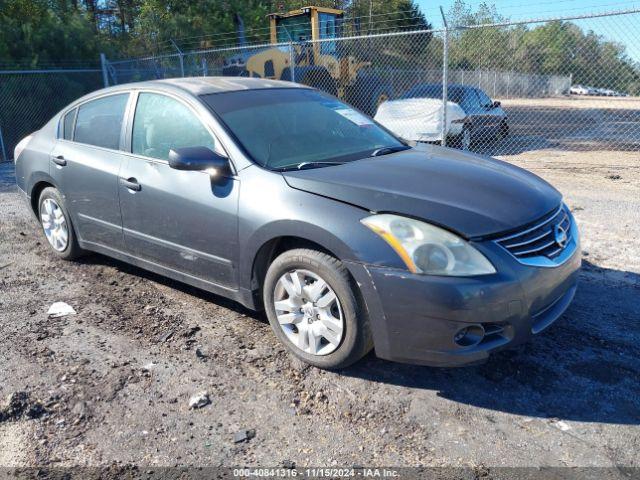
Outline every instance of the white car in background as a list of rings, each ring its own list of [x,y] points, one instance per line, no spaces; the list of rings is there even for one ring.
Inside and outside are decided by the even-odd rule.
[[[440,142],[442,138],[443,104],[442,99],[422,98],[407,98],[384,102],[379,106],[374,119],[400,137],[409,140],[420,142]],[[457,104],[449,101],[447,105],[447,143],[453,145],[461,144],[462,149],[469,149],[471,139],[468,132],[466,139],[462,139],[466,117],[464,110]]]
[[[443,115],[442,84],[420,84],[413,87],[397,99],[385,102],[379,106],[374,119],[397,135],[407,140],[419,142],[441,142],[444,129],[447,139],[447,145],[469,150],[473,141],[485,142],[491,140],[503,138],[508,135],[509,129],[506,115],[499,102],[494,102],[480,88],[455,84],[448,86],[448,96],[446,122],[446,128],[442,129]]]
[[[589,95],[590,93],[590,89],[581,85],[574,85],[570,87],[569,92],[570,94],[577,95]]]

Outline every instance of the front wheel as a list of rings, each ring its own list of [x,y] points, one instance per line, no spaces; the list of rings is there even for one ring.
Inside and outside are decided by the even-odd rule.
[[[319,251],[307,249],[296,249],[285,252],[275,259],[267,271],[263,291],[263,299],[270,325],[279,339],[291,353],[306,363],[325,369],[337,369],[346,367],[363,357],[372,347],[372,343],[368,320],[358,301],[347,270],[339,260]]]
[[[461,133],[454,138],[452,147],[465,151],[470,151],[472,143],[472,132],[469,126],[465,125]]]
[[[501,140],[505,138],[509,135],[509,126],[506,120],[502,120],[499,129],[498,139]]]

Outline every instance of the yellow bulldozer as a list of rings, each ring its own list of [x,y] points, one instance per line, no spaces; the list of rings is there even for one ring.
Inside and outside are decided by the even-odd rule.
[[[242,53],[226,59],[223,68],[223,75],[244,76],[285,80],[298,82],[317,88],[340,98],[370,115],[374,114],[379,104],[390,98],[391,86],[383,82],[371,69],[371,62],[359,60],[353,52],[361,47],[358,40],[341,41],[344,12],[336,9],[311,6],[288,12],[269,14],[270,42],[273,46],[255,50],[249,47]],[[237,19],[238,23],[238,35],[240,42],[244,44],[244,33],[241,19]]]

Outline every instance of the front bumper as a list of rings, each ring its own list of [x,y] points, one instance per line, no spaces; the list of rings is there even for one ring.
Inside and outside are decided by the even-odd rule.
[[[551,268],[535,267],[519,264],[510,254],[493,243],[480,248],[492,260],[498,273],[479,277],[441,277],[415,274],[385,267],[349,263],[348,267],[360,286],[369,313],[376,354],[381,358],[402,362],[435,366],[457,366],[481,362],[487,359],[491,352],[525,342],[559,318],[569,305],[575,294],[581,261],[579,243],[571,256],[561,265]],[[486,334],[478,344],[470,346],[459,346],[454,339],[455,334],[469,325],[481,325]]]

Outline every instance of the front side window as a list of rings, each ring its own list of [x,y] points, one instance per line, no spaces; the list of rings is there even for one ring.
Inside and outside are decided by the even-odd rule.
[[[132,142],[132,153],[162,160],[168,160],[169,151],[176,148],[202,146],[215,151],[215,143],[212,136],[192,110],[178,100],[161,94],[149,93],[139,93],[134,120]]]
[[[335,14],[321,13],[319,16],[319,31],[321,39],[335,39],[338,35],[338,29],[337,25],[338,19]],[[326,41],[320,43],[320,49],[322,54],[329,55],[335,55],[337,45],[335,41]]]
[[[115,150],[119,149],[122,126],[126,106],[128,99],[129,93],[121,94],[111,95],[87,102],[79,107],[77,115],[74,139],[77,142]]]
[[[256,163],[268,168],[276,170],[301,168],[305,165],[332,162],[346,162],[368,157],[380,150],[409,148],[369,118],[334,98],[314,90],[298,88],[281,89],[248,90],[205,95],[201,98],[209,105]]]
[[[295,42],[299,42],[311,40],[311,21],[309,13],[304,15],[281,18],[277,18],[277,39],[278,43]]]
[[[472,111],[477,110],[479,105],[479,101],[474,89],[468,88],[464,90],[461,105],[464,111],[468,112]]]

